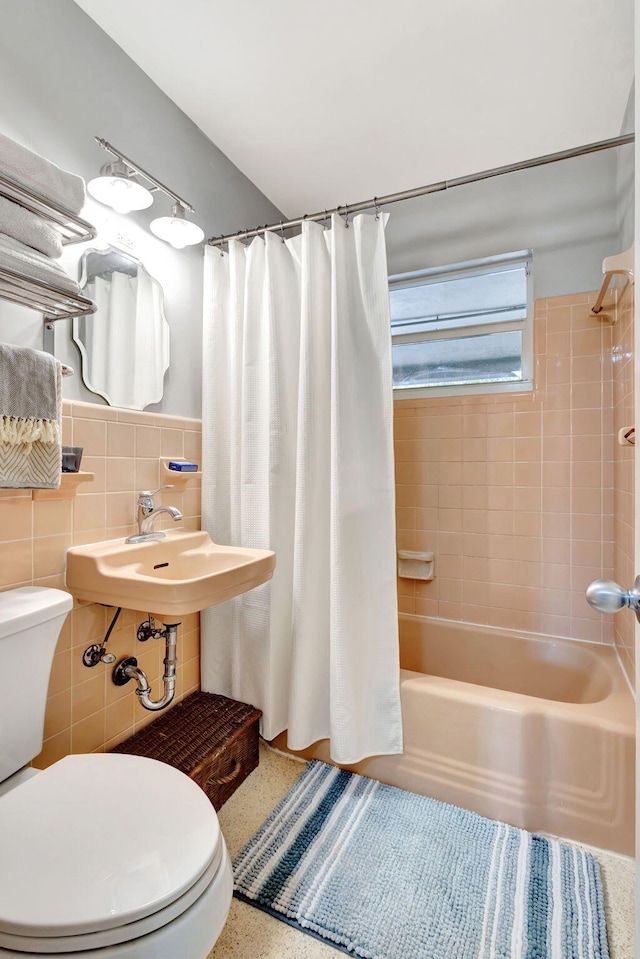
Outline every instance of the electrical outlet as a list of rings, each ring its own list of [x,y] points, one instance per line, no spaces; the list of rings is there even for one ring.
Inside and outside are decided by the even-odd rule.
[[[134,242],[132,238],[120,232],[117,232],[115,238],[116,242],[127,249],[132,250],[134,246]]]

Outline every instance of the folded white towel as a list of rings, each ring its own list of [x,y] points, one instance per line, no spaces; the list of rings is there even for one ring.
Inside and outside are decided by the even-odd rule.
[[[29,247],[34,249],[51,258],[56,258],[62,255],[62,244],[60,232],[39,217],[23,207],[5,198],[0,196],[0,232],[8,235]]]
[[[86,198],[84,179],[63,170],[55,164],[4,135],[0,133],[0,172],[4,172],[7,176],[74,214],[80,213]]]
[[[62,364],[49,354],[29,349],[0,344],[0,488],[59,488],[61,475]]]
[[[67,274],[56,262],[5,234],[0,232],[0,268],[8,269],[25,276],[35,279],[64,291],[77,293],[79,289],[78,283]]]

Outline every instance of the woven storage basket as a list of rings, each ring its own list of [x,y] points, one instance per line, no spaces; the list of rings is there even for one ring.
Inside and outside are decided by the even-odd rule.
[[[258,721],[263,713],[252,706],[218,695],[199,691],[193,693],[166,713],[114,748],[112,752],[133,754],[159,760],[175,767],[189,776],[202,788],[217,811],[258,764]]]

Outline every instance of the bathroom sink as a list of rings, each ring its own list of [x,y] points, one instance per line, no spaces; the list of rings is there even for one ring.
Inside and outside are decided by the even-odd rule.
[[[168,530],[164,539],[133,544],[117,539],[67,549],[66,587],[78,599],[148,612],[165,622],[223,602],[271,579],[275,565],[275,555],[272,551],[217,545],[205,531]]]

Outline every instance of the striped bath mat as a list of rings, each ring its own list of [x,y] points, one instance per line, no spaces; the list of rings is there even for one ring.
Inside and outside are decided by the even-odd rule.
[[[609,959],[599,867],[596,858],[574,847],[547,840],[502,823],[317,762],[312,762],[234,862],[236,896],[349,953],[368,959]]]

